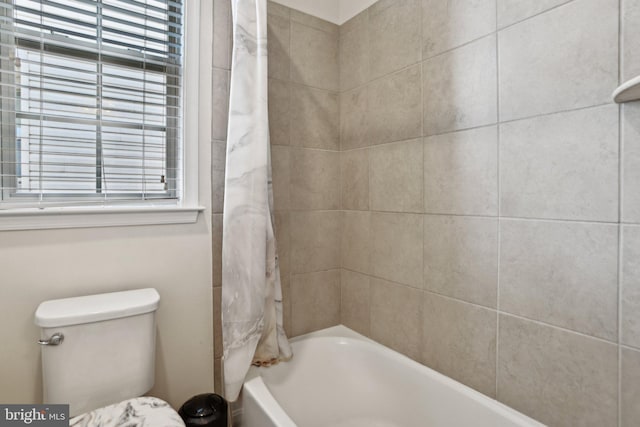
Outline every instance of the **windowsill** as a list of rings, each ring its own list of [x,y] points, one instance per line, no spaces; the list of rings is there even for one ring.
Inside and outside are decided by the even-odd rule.
[[[176,206],[148,206],[141,207],[55,207],[40,209],[36,208],[0,210],[0,231],[50,229],[125,226],[155,225],[164,224],[188,224],[197,222],[198,213],[206,208],[199,206],[186,207]]]

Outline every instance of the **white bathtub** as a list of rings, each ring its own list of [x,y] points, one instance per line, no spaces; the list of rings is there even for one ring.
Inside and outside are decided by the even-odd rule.
[[[365,337],[343,326],[336,326],[292,340],[294,359],[271,368],[252,368],[244,387],[238,410],[234,412],[235,426],[250,427],[489,427],[543,426],[537,422],[506,406]]]

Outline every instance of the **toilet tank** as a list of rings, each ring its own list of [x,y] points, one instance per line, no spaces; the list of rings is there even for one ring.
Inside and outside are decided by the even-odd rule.
[[[155,342],[155,312],[158,306],[160,297],[154,288],[135,290],[46,301],[40,304],[35,313],[35,322],[41,329],[41,341],[46,341],[56,334],[62,334],[65,338],[57,345],[42,345],[43,391],[43,403],[70,404],[70,414],[73,416],[130,398],[141,396],[152,388],[154,382]]]

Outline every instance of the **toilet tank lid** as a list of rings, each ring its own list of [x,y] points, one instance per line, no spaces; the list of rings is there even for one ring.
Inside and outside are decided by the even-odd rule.
[[[152,312],[157,309],[160,297],[157,291],[152,288],[100,294],[53,300],[42,302],[38,307],[35,314],[35,324],[41,327],[54,327],[67,326],[101,321],[114,319]]]

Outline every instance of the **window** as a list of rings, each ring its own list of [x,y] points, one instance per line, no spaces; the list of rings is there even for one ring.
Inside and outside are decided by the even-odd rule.
[[[182,197],[182,115],[183,9],[181,0],[0,0],[0,179],[1,185],[0,210],[21,207],[108,205],[174,202]]]

